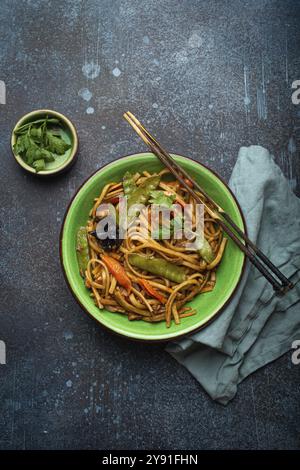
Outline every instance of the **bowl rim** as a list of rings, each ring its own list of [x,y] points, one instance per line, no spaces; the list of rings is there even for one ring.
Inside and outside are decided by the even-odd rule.
[[[59,240],[59,253],[60,261],[65,281],[73,297],[77,303],[89,316],[106,330],[120,337],[133,341],[150,344],[153,343],[166,343],[184,338],[194,334],[202,330],[216,320],[232,300],[238,288],[245,273],[246,261],[246,257],[243,253],[243,261],[239,277],[233,290],[228,298],[220,308],[215,312],[213,316],[204,323],[187,332],[179,334],[172,338],[158,338],[148,339],[124,334],[102,323],[99,319],[95,318],[83,304],[77,296],[71,285],[67,275],[63,260],[63,234],[66,221],[69,211],[74,200],[79,192],[83,187],[93,176],[107,167],[114,164],[114,162],[130,157],[139,157],[147,153],[154,155],[152,152],[140,152],[119,157],[103,165],[92,173],[79,185],[69,202],[65,211],[60,231]],[[236,204],[242,220],[246,236],[248,233],[246,222],[242,209],[236,197],[227,183],[217,172],[206,165],[197,161],[190,157],[183,156],[182,154],[172,153],[172,155],[178,156],[191,161],[211,172],[215,176],[222,182],[232,197]]]
[[[66,170],[74,161],[77,154],[79,142],[77,133],[76,129],[74,125],[68,117],[61,113],[57,111],[43,108],[44,109],[37,109],[23,115],[19,118],[12,130],[10,142],[11,146],[11,151],[14,157],[17,162],[23,169],[36,176],[49,176],[53,175],[58,174]],[[64,163],[57,167],[53,169],[47,170],[42,170],[37,172],[30,165],[26,164],[20,155],[16,155],[14,151],[13,146],[16,142],[16,136],[14,131],[27,120],[42,114],[48,114],[59,119],[70,131],[73,139],[73,143],[70,154],[68,158]]]

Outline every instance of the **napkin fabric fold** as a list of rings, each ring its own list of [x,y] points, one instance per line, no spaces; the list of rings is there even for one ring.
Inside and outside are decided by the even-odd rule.
[[[213,399],[225,405],[236,395],[238,384],[246,377],[257,369],[274,360],[290,349],[294,340],[300,339],[300,241],[300,201],[292,191],[287,180],[268,151],[260,146],[241,147],[229,184],[239,202],[245,217],[249,236],[284,274],[295,282],[295,288],[282,297],[276,296],[272,287],[258,271],[247,261],[244,275],[232,300],[219,317],[202,331],[167,346],[167,351],[190,371]]]

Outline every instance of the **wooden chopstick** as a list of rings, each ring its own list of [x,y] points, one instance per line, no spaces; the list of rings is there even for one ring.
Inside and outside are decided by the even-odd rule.
[[[137,126],[146,134],[147,138],[151,141],[158,147],[159,147],[165,158],[167,161],[169,159],[170,162],[175,169],[180,172],[188,179],[192,182],[194,187],[203,194],[208,201],[213,205],[218,214],[220,214],[231,226],[247,244],[254,252],[274,273],[281,280],[284,285],[288,285],[292,284],[284,275],[264,254],[247,236],[235,223],[231,218],[203,189],[196,181],[192,180],[185,170],[176,163],[174,159],[165,151],[137,119],[132,113],[128,112],[127,111],[127,115],[132,119],[136,126]],[[212,217],[213,216],[209,210],[208,211]],[[205,209],[209,209],[207,205]],[[186,185],[184,186],[189,190]]]
[[[294,286],[294,285],[267,257],[248,237],[235,223],[222,207],[217,204],[201,187],[162,147],[138,120],[132,113],[128,112],[123,115],[124,117],[142,139],[150,148],[152,151],[170,171],[174,176],[185,188],[198,203],[204,204],[207,211],[219,224],[227,234],[244,253],[250,261],[272,285],[277,294],[284,294]],[[205,200],[198,195],[194,190],[194,188],[203,194],[204,198],[208,200],[214,208],[213,210],[206,204]],[[191,188],[186,179],[194,186]],[[277,279],[270,273],[272,272],[279,279]],[[231,227],[231,228],[223,221],[225,220]],[[241,238],[244,240],[245,244],[239,239]],[[233,228],[236,234],[230,229]],[[240,238],[237,237],[236,232],[239,236]],[[265,266],[269,267],[269,271]]]

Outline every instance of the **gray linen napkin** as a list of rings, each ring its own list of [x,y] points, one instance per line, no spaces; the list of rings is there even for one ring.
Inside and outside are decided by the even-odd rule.
[[[257,369],[277,358],[290,349],[293,341],[300,338],[300,282],[291,291],[282,298],[275,296],[272,288],[254,267],[247,263],[245,272],[240,285],[233,299],[220,316],[210,325],[198,333],[167,346],[167,351],[190,371],[213,399],[225,405],[236,395],[238,384],[246,377]],[[282,271],[287,277],[291,277],[296,284],[300,280],[300,201],[291,190],[286,179],[268,151],[260,146],[241,147],[229,184],[240,204],[246,219],[249,236]]]

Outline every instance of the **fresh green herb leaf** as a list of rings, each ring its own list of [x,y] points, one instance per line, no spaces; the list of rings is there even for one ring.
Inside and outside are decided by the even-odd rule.
[[[123,187],[125,196],[129,197],[137,187],[133,178],[133,175],[129,172],[128,171],[124,174],[123,179]]]
[[[55,160],[55,156],[62,155],[72,146],[64,140],[61,134],[61,129],[58,127],[51,127],[54,125],[59,125],[59,120],[55,118],[48,118],[48,115],[46,118],[27,123],[15,130],[15,133],[17,137],[14,147],[14,151],[16,155],[20,155],[27,164],[33,167],[38,171],[40,171],[45,168],[46,163],[51,162]]]
[[[31,127],[29,131],[28,131],[31,138],[35,141],[40,143],[41,141],[42,143],[42,127],[34,128],[36,127]]]
[[[46,164],[47,162],[51,162],[55,160],[55,159],[52,153],[46,149],[41,149],[40,151],[41,157],[45,160]]]
[[[45,119],[40,119],[35,121],[29,122],[19,127],[14,131],[16,135],[19,134],[23,134],[21,133],[27,132],[30,127],[40,125],[38,124],[43,124],[45,121]],[[48,125],[49,124],[58,124],[59,126],[60,122],[59,119],[55,118],[51,118],[47,120]]]
[[[17,139],[15,146],[14,144],[14,150],[16,154],[19,154],[26,151],[30,146],[30,139],[28,135],[26,134],[21,136]]]
[[[34,161],[39,159],[40,157],[39,147],[32,141],[31,141],[29,146],[25,154],[27,165],[28,163],[31,167]]]
[[[32,166],[36,169],[36,172],[40,171],[45,169],[45,160],[43,159],[39,159],[34,161]]]
[[[58,155],[63,155],[67,150],[71,148],[71,145],[64,141],[61,137],[55,136],[51,133],[52,132],[47,131],[46,136],[48,143],[47,148],[50,152],[55,153]]]
[[[151,191],[151,197],[149,201],[152,204],[156,204],[161,206],[164,207],[170,208],[174,202],[176,198],[176,194],[166,194],[164,191],[160,190],[153,190],[155,191]]]

